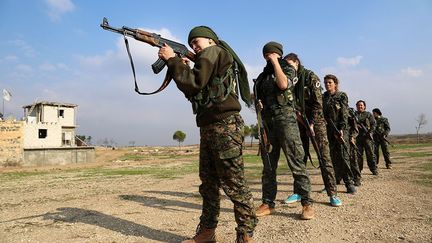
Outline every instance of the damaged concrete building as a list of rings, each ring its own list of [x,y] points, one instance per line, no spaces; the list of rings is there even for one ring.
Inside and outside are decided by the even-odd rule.
[[[76,146],[76,115],[77,105],[73,104],[43,101],[24,106],[24,117],[23,121],[4,121],[0,122],[0,163],[12,165],[32,166],[41,165],[50,165],[93,162],[95,155],[94,147],[88,146]]]

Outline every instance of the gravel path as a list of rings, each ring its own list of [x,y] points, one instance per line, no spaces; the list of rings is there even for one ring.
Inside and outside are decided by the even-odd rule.
[[[200,216],[201,201],[198,191],[199,179],[197,173],[170,180],[154,179],[143,176],[103,177],[76,177],[58,170],[58,172],[28,177],[18,180],[2,181],[0,187],[0,242],[178,242],[192,236]],[[380,169],[380,176],[373,176],[367,171],[363,171],[363,184],[356,195],[346,194],[343,186],[339,186],[339,195],[344,205],[336,208],[329,205],[327,195],[319,192],[323,187],[322,181],[317,169],[310,170],[312,178],[312,196],[315,201],[316,216],[314,220],[304,221],[299,219],[301,208],[300,203],[288,206],[283,205],[279,202],[292,192],[292,178],[288,176],[278,176],[279,188],[276,207],[277,213],[260,219],[254,239],[259,242],[432,242],[432,189],[430,181],[428,186],[412,181],[421,173],[416,166],[420,163],[431,162],[432,156],[409,159],[401,156],[393,158],[394,162],[393,170]],[[217,232],[220,242],[235,242],[235,225],[231,202],[225,196],[221,204],[222,208]],[[255,207],[260,205],[261,185],[259,180],[249,181],[255,200]],[[431,154],[432,148],[425,149]]]

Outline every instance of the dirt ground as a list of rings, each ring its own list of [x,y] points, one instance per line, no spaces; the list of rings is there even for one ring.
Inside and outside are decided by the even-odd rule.
[[[191,173],[175,178],[161,179],[143,175],[105,176],[95,176],[84,172],[102,166],[106,168],[144,166],[175,166],[188,160],[179,161],[172,156],[159,161],[149,153],[145,160],[120,161],[116,159],[124,154],[125,150],[104,150],[98,149],[96,163],[85,165],[73,165],[66,167],[32,168],[0,168],[0,242],[179,242],[193,235],[200,216],[201,200],[198,191],[199,182],[198,173]],[[366,168],[363,172],[363,184],[356,195],[346,194],[343,186],[338,187],[339,195],[343,202],[342,207],[330,207],[326,194],[319,193],[323,185],[318,169],[310,169],[312,184],[312,196],[315,201],[316,216],[314,220],[305,221],[298,219],[301,208],[300,203],[289,206],[283,205],[279,202],[292,192],[292,177],[287,174],[278,177],[279,189],[277,197],[276,214],[259,219],[254,238],[257,242],[432,242],[432,184],[420,167],[432,163],[432,146],[414,149],[400,149],[392,153],[394,166],[392,170],[387,170],[380,162],[380,176],[373,176]],[[223,196],[219,226],[217,232],[220,242],[235,242],[235,226],[232,204],[227,198]],[[259,178],[249,181],[255,200],[255,206],[260,206],[261,184]],[[195,147],[182,149],[191,155],[189,161],[197,161],[197,152]],[[163,152],[169,148],[144,148],[150,151]],[[406,156],[415,152],[421,153],[422,156]],[[14,173],[15,177],[7,176],[11,172],[19,172],[23,174]],[[30,172],[32,176],[23,176]]]

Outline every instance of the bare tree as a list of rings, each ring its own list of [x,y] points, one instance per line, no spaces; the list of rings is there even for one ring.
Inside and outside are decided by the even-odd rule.
[[[417,142],[418,144],[420,141],[420,134],[419,134],[421,127],[425,125],[426,123],[427,125],[426,115],[423,113],[421,113],[416,121],[418,122],[417,126],[416,126]]]

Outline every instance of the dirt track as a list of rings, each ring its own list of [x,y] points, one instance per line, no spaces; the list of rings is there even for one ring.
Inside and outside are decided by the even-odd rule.
[[[198,191],[199,179],[197,173],[188,174],[175,179],[157,179],[143,175],[111,176],[90,176],[81,170],[74,172],[72,166],[66,170],[62,168],[41,168],[37,170],[42,174],[9,179],[0,176],[0,242],[180,242],[193,234],[200,215],[201,201]],[[381,163],[380,176],[374,177],[367,170],[363,171],[363,184],[355,196],[346,194],[343,186],[339,186],[339,195],[345,204],[337,208],[329,206],[327,195],[318,192],[323,188],[322,180],[317,169],[310,169],[313,185],[312,197],[315,201],[316,218],[309,221],[299,220],[301,205],[283,206],[278,202],[292,192],[292,177],[287,175],[279,176],[279,191],[277,197],[277,214],[267,217],[261,218],[254,237],[257,242],[432,242],[432,191],[431,182],[417,183],[413,180],[422,174],[418,165],[432,162],[432,147],[417,149],[428,156],[408,158],[403,154],[407,151],[397,151],[393,153],[394,166],[392,170],[386,170]],[[217,232],[221,242],[234,242],[235,237],[232,204],[227,198],[223,198],[220,220]],[[120,155],[105,150],[106,153],[98,163],[85,167],[99,166],[103,164],[113,167],[118,166],[118,161],[106,162]],[[261,187],[259,179],[249,181],[255,200],[256,206],[260,205]],[[128,162],[127,166],[132,167],[142,163],[159,164],[158,160]],[[180,163],[173,158],[163,162],[165,166]]]

